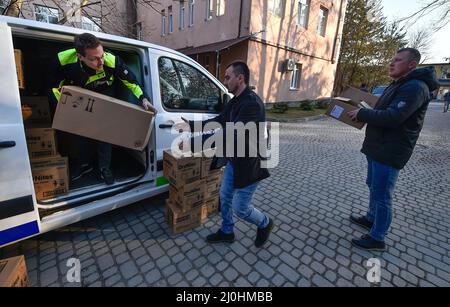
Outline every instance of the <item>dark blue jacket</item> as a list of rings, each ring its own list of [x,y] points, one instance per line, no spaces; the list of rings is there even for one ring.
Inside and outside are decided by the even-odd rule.
[[[250,185],[271,176],[266,168],[261,168],[261,162],[262,158],[259,149],[260,142],[266,141],[260,138],[260,134],[264,136],[264,133],[259,131],[259,123],[265,123],[265,106],[261,100],[248,86],[245,91],[238,96],[230,100],[225,106],[222,112],[217,116],[211,119],[202,122],[202,129],[207,124],[213,122],[218,123],[218,128],[222,128],[220,133],[223,133],[223,152],[226,153],[227,136],[225,127],[227,122],[248,124],[249,123],[255,123],[258,129],[256,139],[250,138],[250,134],[238,135],[234,131],[234,155],[225,158],[232,163],[234,175],[234,188],[244,188]],[[236,153],[237,147],[237,138],[245,138],[245,157],[237,157]],[[250,147],[257,149],[257,157],[252,157],[249,153]],[[215,158],[212,163],[213,167],[218,164],[224,164],[219,162],[225,160]],[[194,121],[190,121],[191,131],[195,131]],[[196,138],[192,138],[192,148],[194,149],[195,143]],[[203,142],[209,137],[204,135]],[[222,144],[216,144],[217,148]]]
[[[378,162],[398,169],[402,169],[410,159],[423,126],[425,116],[431,97],[431,92],[437,89],[439,85],[434,68],[432,67],[426,67],[412,71],[406,76],[394,82],[386,89],[373,110],[369,109],[361,109],[357,117],[358,121],[367,123],[366,135],[361,152]]]

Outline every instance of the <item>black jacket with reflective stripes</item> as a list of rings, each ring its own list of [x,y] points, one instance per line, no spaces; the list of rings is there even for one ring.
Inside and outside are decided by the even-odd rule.
[[[103,94],[110,96],[115,97],[115,90],[116,82],[120,82],[133,93],[134,96],[142,103],[143,98],[149,98],[142,89],[136,77],[133,73],[121,59],[121,58],[108,52],[104,52],[104,68],[102,72],[97,72],[83,64],[78,58],[75,49],[69,49],[59,53],[54,69],[51,75],[52,93],[58,102],[61,94],[61,88],[65,85],[72,85],[77,86]]]

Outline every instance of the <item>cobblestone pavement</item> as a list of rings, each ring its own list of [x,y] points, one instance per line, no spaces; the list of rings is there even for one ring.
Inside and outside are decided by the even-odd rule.
[[[432,105],[429,110],[425,127],[411,161],[401,173],[396,191],[393,224],[386,242],[388,247],[387,252],[364,252],[350,246],[350,239],[363,234],[363,230],[348,221],[350,213],[364,213],[368,203],[368,190],[365,184],[366,160],[359,151],[365,133],[328,118],[306,123],[282,124],[280,165],[260,187],[254,197],[254,205],[274,217],[276,225],[269,244],[263,249],[256,249],[253,245],[256,228],[239,220],[236,229],[237,241],[231,245],[207,245],[204,240],[205,236],[220,226],[220,216],[215,216],[200,228],[175,236],[171,235],[164,221],[163,196],[144,201],[5,248],[0,253],[1,258],[25,253],[31,286],[371,286],[366,278],[368,270],[366,260],[377,257],[381,262],[381,286],[450,286],[450,114],[443,114],[440,106]],[[68,283],[66,276],[68,271],[67,259],[77,257],[81,264],[81,283]]]

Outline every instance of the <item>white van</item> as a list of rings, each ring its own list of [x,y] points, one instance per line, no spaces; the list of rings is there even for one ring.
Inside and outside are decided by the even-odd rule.
[[[0,233],[0,247],[109,211],[164,192],[168,190],[167,182],[162,174],[162,153],[164,149],[169,148],[176,135],[171,132],[172,125],[181,121],[181,116],[189,119],[210,118],[219,112],[229,98],[226,88],[198,63],[186,56],[170,49],[136,40],[100,33],[93,33],[99,38],[106,49],[120,56],[134,72],[150,97],[158,112],[148,146],[144,152],[137,152],[118,147],[113,147],[113,157],[112,168],[116,178],[116,183],[110,186],[88,179],[69,187],[69,194],[38,202],[35,194],[21,109],[21,97],[35,95],[46,96],[45,75],[49,65],[58,52],[73,47],[74,36],[87,31],[74,28],[43,23],[29,20],[0,16]],[[14,49],[22,50],[24,72],[26,84],[25,90],[19,90],[15,64]],[[133,96],[125,90],[117,98],[133,103]],[[70,143],[70,139],[65,140],[63,136],[59,141],[61,148]]]

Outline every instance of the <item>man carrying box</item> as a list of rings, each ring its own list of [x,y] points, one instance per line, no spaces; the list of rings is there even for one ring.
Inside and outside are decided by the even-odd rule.
[[[75,48],[58,53],[58,58],[54,74],[51,75],[52,81],[52,106],[54,109],[61,96],[61,90],[64,85],[72,85],[77,86],[116,98],[116,83],[120,83],[129,89],[137,99],[141,102],[144,109],[156,113],[156,111],[150,102],[148,96],[144,93],[135,76],[119,57],[104,51],[103,47],[97,37],[89,33],[85,33],[76,36],[74,42]],[[71,158],[73,167],[70,172],[71,181],[77,180],[94,169],[89,160],[89,139],[78,136],[77,139],[79,154],[77,158]],[[110,184],[114,183],[114,178],[110,168],[111,160],[111,144],[100,142],[94,142],[97,146],[98,166],[100,178],[104,180],[106,184]]]
[[[351,240],[354,246],[367,250],[385,250],[384,240],[392,220],[392,199],[395,186],[400,170],[404,168],[411,156],[423,126],[425,116],[431,97],[430,93],[439,87],[435,74],[434,68],[430,67],[419,69],[415,69],[420,62],[421,56],[417,49],[407,48],[398,51],[390,63],[389,74],[393,81],[380,98],[374,109],[358,109],[347,113],[353,119],[367,124],[366,135],[362,149],[368,160],[368,169],[367,184],[370,190],[370,198],[368,214],[360,217],[350,216],[351,221],[369,230],[369,234],[357,239]]]
[[[251,201],[260,181],[269,177],[269,171],[261,166],[261,157],[259,149],[255,157],[248,154],[248,150],[253,144],[255,148],[260,148],[259,143],[263,141],[258,130],[256,139],[245,135],[237,135],[235,130],[234,143],[239,138],[244,139],[246,154],[242,157],[235,153],[238,147],[234,147],[233,156],[226,155],[226,165],[220,191],[221,213],[223,219],[221,228],[216,232],[206,237],[208,243],[219,243],[223,242],[232,243],[235,239],[234,230],[233,211],[242,219],[257,226],[257,234],[254,243],[256,247],[260,248],[267,242],[274,224],[272,219],[262,212],[251,205]],[[258,125],[265,122],[265,107],[261,100],[248,86],[250,74],[247,64],[243,62],[234,62],[228,66],[225,72],[225,79],[224,84],[235,97],[226,104],[224,110],[215,118],[202,122],[199,126],[203,129],[207,123],[217,123],[222,129],[217,133],[222,133],[225,145],[222,152],[228,152],[229,140],[233,140],[233,136],[227,136],[225,127],[229,124],[243,124],[254,123]],[[175,126],[178,130],[195,131],[195,122],[192,121]],[[195,138],[191,140],[180,144],[180,149],[194,148]]]

